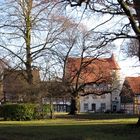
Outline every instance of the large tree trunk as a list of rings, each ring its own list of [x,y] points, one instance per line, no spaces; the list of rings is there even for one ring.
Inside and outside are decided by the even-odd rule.
[[[28,84],[31,85],[33,84],[33,80],[32,69],[32,63],[31,48],[31,31],[32,27],[31,14],[32,4],[32,0],[30,0],[26,2],[27,8],[25,5],[25,17],[26,29],[25,34],[26,50],[26,64],[27,80]]]
[[[73,97],[71,99],[70,111],[69,114],[72,115],[77,115],[75,114],[79,113],[79,97],[77,96]]]
[[[137,19],[139,19],[140,19],[140,0],[133,0],[135,10],[136,10]],[[138,21],[140,22],[139,20]]]

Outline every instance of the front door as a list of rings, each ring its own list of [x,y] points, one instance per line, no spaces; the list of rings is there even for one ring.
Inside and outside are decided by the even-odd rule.
[[[96,104],[94,103],[92,103],[91,110],[95,112],[96,112]]]

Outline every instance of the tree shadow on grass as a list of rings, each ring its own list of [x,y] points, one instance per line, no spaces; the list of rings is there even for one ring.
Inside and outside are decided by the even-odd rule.
[[[105,120],[114,119],[121,119],[134,118],[138,118],[138,117],[137,115],[125,114],[119,114],[113,113],[109,114],[103,113],[83,113],[75,115],[62,114],[58,114],[57,113],[56,118],[65,119],[69,119],[84,120],[91,120],[95,119],[98,120],[102,120],[107,119]]]
[[[61,125],[47,126],[47,123],[46,126],[15,126],[17,125],[9,126],[0,126],[0,140],[133,140],[131,139],[139,140],[140,138],[140,128],[137,128],[132,125],[116,124],[102,124],[76,125]]]

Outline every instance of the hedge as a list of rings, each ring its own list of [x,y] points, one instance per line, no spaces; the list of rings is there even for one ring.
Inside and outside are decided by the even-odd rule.
[[[39,119],[48,118],[50,113],[50,105],[41,105],[41,106],[38,104],[31,104],[25,103],[23,104],[4,104],[0,106],[0,117],[3,117],[5,121],[6,120],[15,120],[19,121],[22,120],[26,120]]]
[[[0,117],[4,118],[4,120],[14,120],[18,121],[23,120],[41,119],[48,118],[50,115],[50,105],[46,105],[32,104],[27,103],[17,104],[7,103],[9,104],[6,104],[0,105]]]
[[[0,111],[1,117],[2,117],[6,120],[30,120],[34,119],[36,105],[32,104],[5,104],[0,106]]]

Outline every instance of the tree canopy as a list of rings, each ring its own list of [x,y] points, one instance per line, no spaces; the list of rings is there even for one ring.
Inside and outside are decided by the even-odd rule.
[[[67,4],[70,4],[72,7],[77,6],[82,6],[87,9],[90,9],[95,15],[95,13],[106,14],[112,15],[112,17],[116,17],[120,16],[120,21],[122,17],[123,18],[127,18],[127,20],[122,19],[124,20],[123,21],[117,30],[109,32],[102,32],[105,36],[109,38],[109,41],[112,41],[120,38],[124,38],[128,39],[129,38],[138,40],[139,43],[137,51],[137,55],[139,58],[140,60],[140,1],[138,0],[67,0]],[[109,19],[112,20],[113,20],[113,18]],[[120,23],[116,23],[116,25],[118,24]]]

